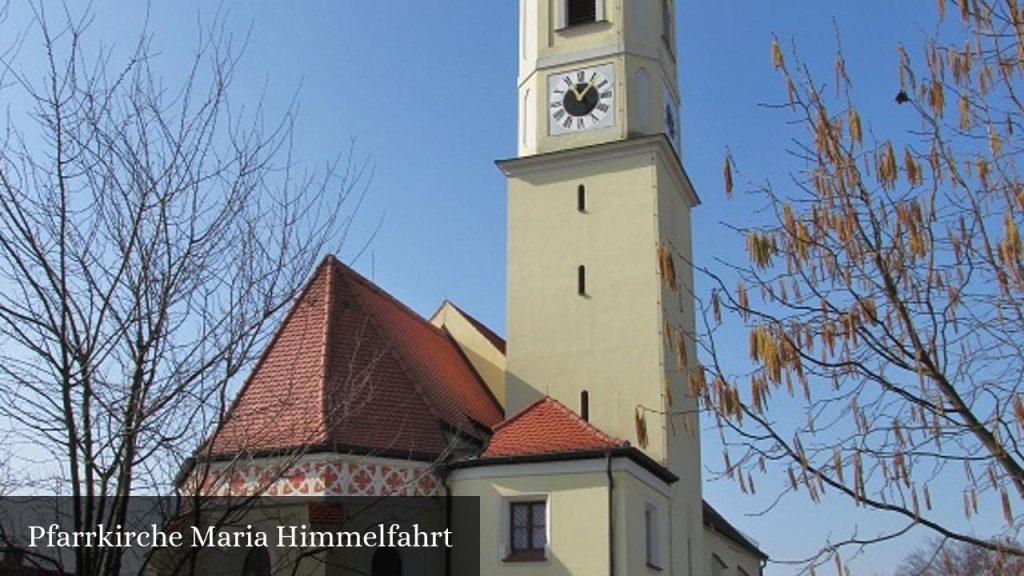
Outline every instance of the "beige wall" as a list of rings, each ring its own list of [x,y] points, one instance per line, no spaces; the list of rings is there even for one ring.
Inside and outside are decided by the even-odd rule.
[[[715,561],[714,556],[718,557],[724,565],[721,572],[722,576],[759,576],[761,572],[761,561],[757,556],[736,544],[721,534],[706,527],[704,538],[707,549],[706,560],[709,570]]]
[[[461,311],[449,302],[445,302],[431,318],[431,323],[448,331],[466,357],[502,406],[506,404],[505,381],[506,359],[504,354],[499,350],[468,321]]]
[[[656,461],[690,467],[700,445],[695,424],[687,435],[680,420],[672,424],[656,412],[668,408],[663,379],[672,378],[672,397],[681,409],[693,408],[685,403],[687,392],[682,372],[667,355],[663,332],[664,320],[692,334],[692,306],[681,306],[693,290],[681,285],[674,291],[665,291],[659,276],[657,258],[658,242],[667,241],[689,253],[688,210],[693,194],[665,174],[661,158],[672,153],[659,137],[549,157],[516,160],[502,165],[509,175],[509,191],[507,412],[512,414],[540,395],[549,394],[578,411],[581,390],[589,391],[591,422],[603,431],[639,445],[633,411],[638,405],[657,411],[648,415],[648,452]],[[586,295],[577,294],[577,266],[586,266]],[[577,211],[577,186],[586,186],[586,212]],[[678,457],[670,457],[669,444],[678,445]],[[687,342],[690,357],[694,355],[692,342]],[[689,283],[690,273],[679,278]]]
[[[648,154],[603,157],[594,154],[567,165],[550,166],[513,176],[509,181],[508,309],[507,318],[508,341],[507,412],[511,415],[539,396],[549,394],[579,412],[580,391],[590,392],[590,421],[607,433],[637,443],[633,408],[639,404],[660,409],[662,405],[655,256],[656,243],[654,171]],[[663,429],[651,425],[649,453],[658,460],[665,461]],[[586,266],[586,295],[577,294],[577,267]],[[586,186],[587,212],[577,212],[577,185]]]
[[[581,390],[589,391],[591,422],[606,433],[628,440],[681,477],[673,489],[672,518],[676,533],[692,540],[689,546],[672,546],[672,565],[686,574],[699,564],[687,558],[687,550],[702,551],[699,425],[686,380],[693,363],[679,366],[674,341],[682,333],[688,358],[695,358],[690,258],[689,209],[698,202],[666,139],[657,136],[501,163],[509,178],[507,413],[512,414],[540,395],[548,394],[579,411]],[[676,288],[667,287],[659,274],[658,244],[671,248],[677,274]],[[646,409],[647,444],[641,447],[634,414],[638,406]],[[586,266],[586,295],[577,294],[577,266]],[[586,187],[586,211],[577,211],[577,186]],[[672,338],[666,338],[664,326],[668,325]]]
[[[454,496],[476,496],[480,498],[481,514],[481,556],[480,573],[490,576],[517,575],[542,576],[567,576],[574,575],[602,576],[608,574],[608,479],[605,459],[597,458],[590,460],[533,464],[520,464],[456,470],[452,475],[450,483]],[[652,506],[659,510],[659,548],[664,558],[666,572],[670,541],[667,488],[663,482],[625,458],[614,458],[612,469],[616,575],[657,573],[646,568],[646,542],[644,506]],[[545,499],[548,503],[549,548],[545,562],[503,562],[507,549],[507,507],[509,502],[524,499]]]

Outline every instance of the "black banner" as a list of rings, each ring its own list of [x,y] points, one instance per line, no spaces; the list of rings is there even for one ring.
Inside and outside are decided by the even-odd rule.
[[[479,499],[460,497],[241,497],[91,499],[76,507],[72,498],[40,497],[0,497],[0,574],[35,576],[79,575],[84,576],[157,576],[355,574],[395,576],[408,573],[471,576],[479,574]]]

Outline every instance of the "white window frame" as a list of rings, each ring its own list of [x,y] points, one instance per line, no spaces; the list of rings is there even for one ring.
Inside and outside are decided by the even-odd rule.
[[[552,519],[550,498],[548,493],[525,493],[502,496],[500,504],[498,539],[498,559],[501,564],[509,565],[526,564],[530,565],[547,564],[551,563],[551,519]],[[544,556],[543,560],[530,561],[508,560],[511,553],[511,505],[515,503],[538,502],[544,502],[545,524],[545,537]]]
[[[556,17],[556,24],[555,29],[562,30],[569,28],[568,23],[568,0],[557,0]],[[605,0],[593,0],[595,3],[595,22],[600,22],[605,20]]]

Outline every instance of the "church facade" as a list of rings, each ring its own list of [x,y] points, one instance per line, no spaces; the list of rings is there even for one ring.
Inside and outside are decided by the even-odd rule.
[[[673,0],[520,0],[517,156],[497,163],[508,179],[507,339],[503,339],[453,303],[445,302],[426,320],[331,256],[316,269],[203,452],[215,480],[202,485],[210,493],[296,496],[298,519],[325,526],[333,521],[323,498],[355,496],[472,496],[480,502],[480,573],[490,575],[759,575],[766,555],[702,499],[699,408],[692,390],[701,377],[696,363],[690,212],[699,202],[682,164]],[[459,575],[459,566],[437,566],[437,561],[369,552],[351,561],[365,574],[424,574],[429,566]],[[305,565],[299,573],[332,575],[330,561]],[[263,557],[237,557],[239,573],[256,565],[273,565]]]

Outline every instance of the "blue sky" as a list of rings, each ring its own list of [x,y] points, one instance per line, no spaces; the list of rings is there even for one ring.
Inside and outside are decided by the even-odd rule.
[[[492,162],[515,155],[517,3],[511,0],[466,2],[307,0],[299,2],[247,2],[221,6],[229,33],[248,42],[234,89],[233,103],[253,105],[262,92],[271,114],[297,98],[296,157],[312,167],[345,152],[353,138],[357,155],[373,167],[373,178],[353,236],[339,252],[349,262],[380,227],[355,267],[423,315],[429,315],[446,297],[504,334],[505,256],[505,180]],[[711,267],[717,258],[742,261],[742,243],[719,223],[743,221],[751,215],[742,200],[723,200],[720,164],[728,146],[746,177],[784,187],[798,164],[786,151],[795,132],[784,113],[760,105],[784,101],[784,85],[770,67],[769,46],[773,32],[787,49],[792,41],[821,83],[830,82],[837,32],[841,36],[863,118],[880,126],[900,121],[892,98],[898,89],[895,44],[916,48],[934,22],[934,3],[884,0],[703,2],[679,0],[677,33],[681,88],[684,164],[703,202],[694,215],[695,259]],[[869,528],[873,517],[853,515],[830,501],[815,507],[794,499],[765,516],[747,517],[765,505],[765,499],[741,497],[734,485],[722,481],[706,486],[707,499],[775,556],[810,554],[830,532],[839,537],[854,520]],[[152,1],[147,24],[159,56],[155,66],[172,82],[197,40],[200,23],[212,21],[217,6],[200,0]],[[128,49],[147,20],[144,3],[124,0],[96,2],[92,39]],[[889,573],[910,544],[874,548],[853,566],[859,574]],[[708,433],[707,465],[719,466],[719,452]],[[8,30],[25,16],[19,4],[0,30]],[[772,566],[767,574],[789,574],[789,567]]]

